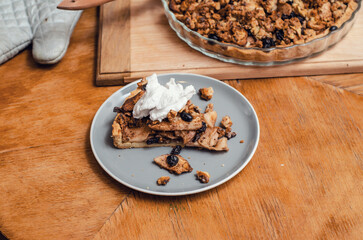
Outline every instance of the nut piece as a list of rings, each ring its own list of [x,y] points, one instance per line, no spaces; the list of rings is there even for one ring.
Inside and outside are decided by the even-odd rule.
[[[160,185],[165,185],[169,182],[170,178],[170,177],[167,176],[163,176],[161,177],[157,180],[157,184]]]
[[[208,183],[210,178],[210,176],[208,172],[198,171],[197,172],[197,179],[202,183]]]
[[[177,112],[173,110],[170,110],[168,114],[167,113],[167,117],[169,121],[169,122],[173,122],[177,121]]]
[[[232,122],[229,116],[227,115],[223,117],[221,123],[220,123],[222,127],[226,129],[231,127],[233,123]]]
[[[214,91],[212,87],[207,87],[209,88],[203,88],[199,89],[200,97],[203,99],[207,101],[211,99],[212,99]]]

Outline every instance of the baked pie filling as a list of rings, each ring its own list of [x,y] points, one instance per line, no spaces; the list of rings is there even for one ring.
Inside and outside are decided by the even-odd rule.
[[[345,21],[349,20],[353,12],[357,9],[359,0],[234,0],[169,0],[169,7],[179,21],[183,22],[188,28],[197,32],[203,36],[224,43],[229,43],[244,47],[256,47],[260,48],[285,47],[305,43],[317,38],[323,37],[332,31],[336,31]]]
[[[114,146],[118,148],[134,148],[164,146],[175,146],[180,145],[182,146],[202,148],[214,151],[228,151],[227,140],[237,135],[231,129],[232,123],[229,118],[229,125],[221,124],[221,127],[216,126],[217,113],[213,108],[213,104],[209,104],[204,111],[203,111],[189,100],[186,103],[179,111],[170,110],[162,121],[156,120],[151,120],[149,115],[138,119],[134,117],[134,108],[138,101],[142,101],[142,97],[147,91],[148,80],[144,79],[138,83],[137,89],[132,92],[121,107],[115,107],[114,111],[117,113],[112,126],[112,135]]]

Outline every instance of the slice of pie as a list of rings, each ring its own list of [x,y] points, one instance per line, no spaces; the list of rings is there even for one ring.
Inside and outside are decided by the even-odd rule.
[[[138,87],[129,96],[121,107],[116,107],[114,110],[117,114],[112,125],[112,135],[114,146],[118,148],[139,148],[148,147],[171,146],[181,145],[182,146],[202,148],[215,151],[228,151],[227,141],[231,132],[215,125],[217,117],[217,113],[213,108],[213,104],[209,104],[203,112],[189,100],[183,108],[177,112],[172,110],[168,113],[166,118],[161,121],[152,121],[149,116],[138,119],[133,117],[133,110],[135,105],[146,92],[147,79],[144,79],[138,83]]]
[[[162,168],[163,168],[167,170],[172,173],[179,175],[183,173],[191,172],[194,170],[186,159],[179,155],[175,155],[165,154],[154,158],[154,162]],[[171,163],[169,157],[173,157],[171,161]],[[176,161],[173,159],[174,157]]]

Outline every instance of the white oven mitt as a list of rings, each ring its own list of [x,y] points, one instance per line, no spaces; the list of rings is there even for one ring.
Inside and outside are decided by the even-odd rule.
[[[69,43],[69,39],[80,16],[83,11],[74,11],[60,10],[56,8],[61,0],[0,0],[0,64],[4,63],[33,42],[32,51],[35,61],[42,64],[52,64],[60,61],[65,54]]]

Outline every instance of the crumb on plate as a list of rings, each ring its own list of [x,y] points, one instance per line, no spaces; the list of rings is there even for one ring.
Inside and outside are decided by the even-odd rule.
[[[210,178],[210,176],[208,172],[199,171],[198,170],[196,175],[198,180],[202,183],[208,183]]]
[[[167,176],[163,176],[161,177],[157,180],[157,184],[160,185],[165,185],[170,181],[170,177]]]
[[[199,90],[200,96],[203,100],[210,101],[208,100],[212,99],[214,91],[212,87],[207,87],[209,88],[200,88]]]

